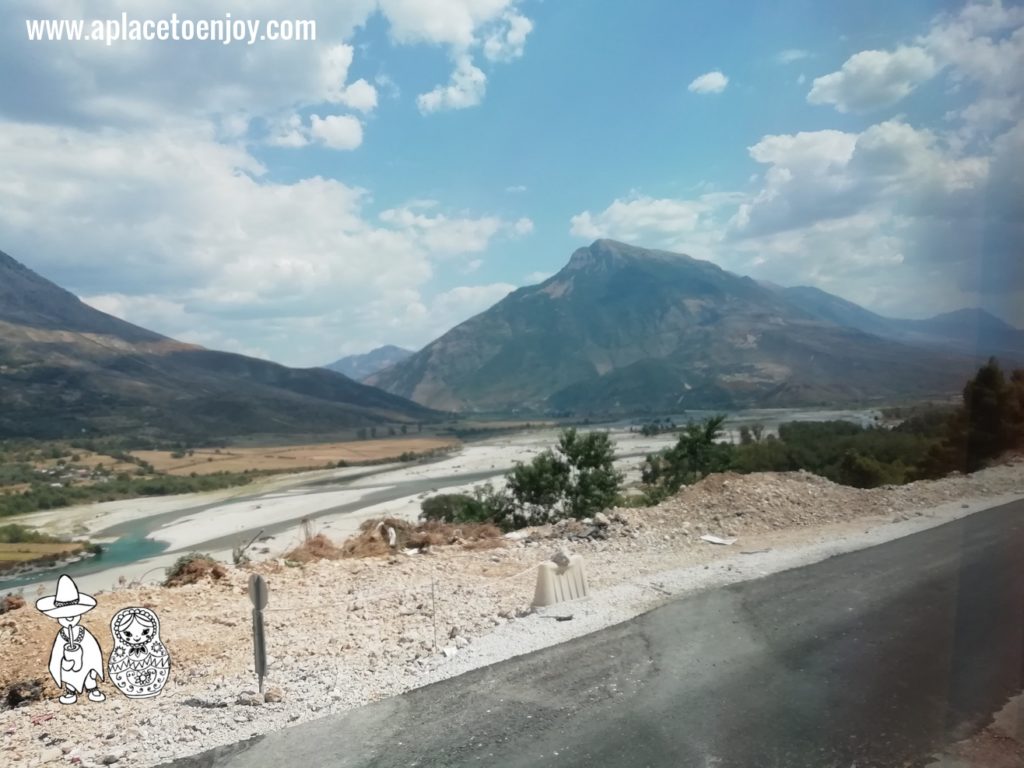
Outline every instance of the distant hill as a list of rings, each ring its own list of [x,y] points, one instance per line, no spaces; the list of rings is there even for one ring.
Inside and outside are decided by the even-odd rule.
[[[357,381],[361,381],[369,376],[405,359],[412,355],[413,351],[391,345],[384,345],[366,353],[347,356],[323,367],[341,373]]]
[[[311,434],[367,425],[431,420],[440,416],[427,408],[324,369],[292,369],[274,363],[178,342],[98,311],[0,251],[0,437],[56,437],[87,434],[125,434],[182,439],[226,437],[250,434]]]
[[[882,316],[817,288],[803,286],[777,289],[794,304],[818,318],[890,339],[917,345],[939,346],[977,357],[997,356],[1007,363],[1024,363],[1024,332],[979,308],[963,309],[920,320],[896,319]]]
[[[538,285],[518,289],[486,311],[462,323],[409,358],[366,379],[388,391],[435,408],[463,411],[570,411],[576,413],[656,412],[684,408],[723,408],[747,406],[801,406],[948,394],[957,391],[975,364],[974,357],[931,347],[912,346],[851,325],[859,311],[866,314],[856,321],[867,326],[871,315],[855,305],[830,305],[834,318],[781,290],[728,272],[711,263],[669,252],[643,249],[607,239],[577,250],[562,270]],[[841,308],[852,317],[839,317]]]

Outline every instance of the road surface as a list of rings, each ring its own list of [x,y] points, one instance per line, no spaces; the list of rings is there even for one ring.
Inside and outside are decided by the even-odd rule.
[[[794,570],[677,599],[627,623],[340,715],[318,720],[173,763],[174,768],[391,767],[429,766],[694,767],[874,768],[921,765],[948,741],[970,736],[1024,684],[1024,502],[1015,502],[905,538]]]

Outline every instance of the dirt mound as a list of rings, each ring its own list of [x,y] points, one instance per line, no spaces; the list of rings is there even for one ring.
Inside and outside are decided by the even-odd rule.
[[[343,556],[347,558],[377,557],[385,556],[407,549],[424,550],[434,546],[460,545],[468,549],[478,549],[502,546],[501,531],[495,525],[478,523],[454,524],[432,521],[414,524],[408,521],[390,517],[381,519],[370,519],[363,522],[358,533],[345,541],[342,545]],[[394,542],[392,546],[392,531]]]
[[[292,562],[305,563],[317,560],[336,560],[344,556],[341,548],[337,547],[329,538],[322,533],[318,533],[290,551],[285,555],[285,559]]]
[[[208,578],[215,581],[219,580],[225,577],[227,573],[225,566],[207,556],[193,553],[182,557],[168,570],[167,578],[164,582],[164,587],[177,587],[196,583]]]
[[[12,594],[9,594],[0,599],[0,614],[3,614],[13,610],[19,609],[25,605],[25,600],[20,596]]]

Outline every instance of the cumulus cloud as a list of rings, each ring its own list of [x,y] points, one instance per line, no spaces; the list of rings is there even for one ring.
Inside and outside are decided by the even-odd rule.
[[[0,231],[5,232],[4,250],[29,262],[35,268],[128,319],[181,338],[236,349],[259,350],[287,363],[308,365],[323,363],[322,347],[338,337],[372,338],[379,334],[362,310],[371,305],[394,318],[404,318],[404,300],[428,301],[436,263],[470,254],[479,258],[496,239],[517,237],[525,226],[518,220],[461,212],[453,215],[441,204],[375,215],[368,191],[338,181],[314,177],[287,183],[268,180],[265,167],[243,148],[218,142],[210,128],[176,128],[157,134],[126,131],[94,132],[62,127],[6,123],[0,131],[0,201]],[[411,344],[429,341],[427,326],[417,320],[394,335]]]
[[[310,135],[332,149],[351,150],[359,147],[363,139],[363,132],[362,125],[358,119],[352,116],[344,115],[330,115],[322,118],[316,114],[310,116]]]
[[[839,71],[814,79],[807,99],[810,103],[831,105],[841,112],[855,112],[871,110],[891,105],[903,99],[919,85],[934,76],[938,68],[936,61],[924,49],[917,47],[903,47],[891,52],[872,50],[859,52],[847,60]]]
[[[711,71],[695,78],[687,87],[690,92],[701,94],[715,94],[723,92],[728,84],[729,78],[720,71]]]
[[[695,199],[654,198],[634,192],[624,198],[617,199],[600,212],[583,211],[570,219],[570,234],[586,240],[609,238],[652,247],[675,249],[701,258],[714,258],[714,246],[720,235],[719,215],[734,203],[735,195],[715,193],[703,195]]]
[[[187,118],[213,121],[225,136],[241,136],[240,127],[313,108],[322,114],[327,105],[340,106],[369,114],[380,100],[375,85],[364,78],[351,78],[357,53],[348,40],[378,11],[396,44],[427,43],[448,46],[455,61],[477,49],[497,62],[519,57],[533,23],[516,9],[518,0],[296,0],[284,6],[277,0],[254,0],[245,7],[251,18],[301,18],[317,20],[317,40],[299,44],[199,45],[192,43],[121,43],[112,47],[100,45],[42,45],[29,41],[18,23],[0,27],[0,69],[10,76],[0,108],[0,115],[10,119],[83,126],[152,127]],[[173,10],[181,17],[209,18],[211,9],[201,0],[94,0],[82,16],[117,19],[123,11],[134,17],[168,17]],[[44,6],[30,0],[12,0],[7,8],[12,19],[44,17]],[[481,87],[429,99],[428,103],[470,105],[483,97]],[[69,16],[69,10],[57,2],[50,16]],[[280,145],[281,135],[259,136]],[[285,143],[299,144],[294,135]]]
[[[463,55],[458,59],[449,84],[437,87],[417,97],[417,103],[421,113],[426,114],[446,110],[462,109],[478,105],[482,100],[486,90],[486,76],[482,70],[475,66],[468,55]]]
[[[998,2],[968,2],[957,14],[943,13],[935,19],[926,33],[917,37],[911,45],[903,45],[891,51],[870,50],[860,52],[849,58],[838,71],[816,78],[808,95],[809,103],[832,105],[842,112],[866,111],[892,105],[900,101],[922,84],[944,71],[953,83],[969,82],[979,87],[985,96],[1000,106],[994,113],[1002,120],[1011,97],[1018,95],[1024,86],[1024,6],[1005,6]],[[963,116],[977,127],[979,114]]]
[[[486,58],[492,61],[510,61],[523,55],[526,39],[533,28],[532,20],[516,12],[506,13],[503,19],[503,24],[488,35],[483,46],[483,51]]]
[[[939,311],[965,305],[1010,306],[1013,297],[1024,295],[1024,266],[1020,258],[1020,243],[1024,242],[1024,179],[1019,158],[1024,155],[1024,121],[994,138],[984,151],[970,151],[937,132],[899,120],[887,120],[859,132],[827,130],[765,136],[748,149],[749,157],[765,170],[752,176],[750,190],[684,199],[655,199],[639,195],[615,201],[600,213],[584,211],[570,220],[570,233],[583,239],[610,237],[706,256],[732,270],[787,284],[814,284],[894,315],[905,313],[908,306]]]

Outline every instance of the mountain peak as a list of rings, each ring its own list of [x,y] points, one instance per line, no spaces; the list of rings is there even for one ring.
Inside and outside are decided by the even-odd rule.
[[[692,263],[718,267],[708,262],[702,262],[684,254],[660,250],[643,248],[611,239],[602,238],[596,240],[589,246],[578,248],[572,255],[565,269],[571,271],[596,268],[605,270],[613,268],[618,268],[631,264],[657,264],[674,263],[679,264]]]

